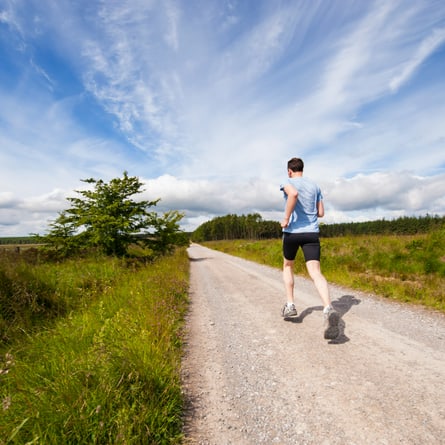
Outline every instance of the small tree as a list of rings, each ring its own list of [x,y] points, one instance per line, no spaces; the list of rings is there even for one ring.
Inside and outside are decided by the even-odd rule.
[[[149,246],[154,251],[162,254],[167,253],[175,246],[187,245],[189,241],[187,234],[179,230],[179,222],[184,215],[177,211],[170,211],[165,213],[162,218],[158,217],[153,220],[154,235],[145,238],[145,244]]]
[[[45,238],[48,243],[54,246],[62,253],[66,254],[80,248],[94,247],[109,255],[121,256],[126,254],[130,244],[152,244],[156,252],[167,252],[172,246],[166,244],[178,241],[185,245],[185,238],[180,237],[181,232],[178,223],[183,215],[177,212],[168,213],[161,217],[149,209],[157,204],[160,200],[148,201],[136,201],[132,199],[133,195],[141,193],[143,185],[137,177],[129,177],[125,171],[122,178],[112,179],[109,183],[91,178],[81,181],[94,185],[94,189],[77,191],[82,197],[67,198],[72,207],[59,213],[59,217],[51,224],[51,230]]]
[[[55,248],[57,252],[63,256],[67,256],[77,250],[79,242],[78,238],[74,236],[76,232],[76,228],[71,219],[66,213],[66,211],[61,211],[56,221],[52,222],[50,225],[51,229],[49,234],[43,237],[38,236],[39,240],[45,242]]]

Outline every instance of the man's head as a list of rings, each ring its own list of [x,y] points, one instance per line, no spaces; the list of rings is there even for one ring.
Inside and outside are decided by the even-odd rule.
[[[288,166],[287,164],[288,170],[290,170],[293,172],[303,172],[304,166],[302,159],[294,157],[288,161]]]

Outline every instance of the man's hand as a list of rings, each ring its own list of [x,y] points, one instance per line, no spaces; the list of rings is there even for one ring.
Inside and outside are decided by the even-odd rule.
[[[288,227],[289,223],[289,218],[284,218],[281,223],[281,227],[284,228]]]

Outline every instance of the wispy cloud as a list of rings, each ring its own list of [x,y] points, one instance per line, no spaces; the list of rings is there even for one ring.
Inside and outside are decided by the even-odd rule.
[[[167,43],[172,49],[176,51],[179,49],[178,30],[178,26],[180,13],[179,9],[175,3],[171,0],[165,2],[165,12],[167,24],[165,38]]]
[[[170,85],[177,80],[173,74],[163,71],[163,60],[172,57],[161,53],[177,50],[179,45],[177,31],[179,11],[173,2],[165,2],[165,9],[157,10],[150,3],[128,4],[113,4],[105,3],[99,12],[100,21],[97,22],[95,35],[101,35],[102,39],[90,38],[83,40],[82,49],[85,70],[83,76],[86,88],[117,121],[119,128],[132,144],[139,149],[152,153],[160,159],[163,155],[163,149],[174,141],[177,130],[175,112],[170,103],[174,89]],[[168,31],[163,32],[161,26],[164,22]]]
[[[5,221],[16,221],[3,232],[45,223],[48,213],[36,207],[53,211],[63,202],[59,200],[60,190],[72,191],[83,177],[112,178],[126,170],[147,180],[148,192],[162,198],[160,209],[172,207],[186,211],[186,223],[192,225],[212,215],[254,211],[279,218],[282,201],[277,189],[289,157],[299,155],[306,160],[306,174],[321,182],[330,216],[342,220],[408,213],[445,212],[444,197],[445,89],[443,49],[445,42],[445,2],[428,0],[358,1],[239,2],[235,1],[178,2],[174,0],[110,2],[31,1],[17,0],[0,3],[0,42],[4,68],[0,74],[0,160],[3,172],[0,179]]]
[[[39,75],[43,78],[48,86],[49,91],[54,91],[54,82],[42,67],[39,66],[31,59],[30,63],[37,73]]]
[[[392,91],[396,91],[405,83],[406,83],[419,67],[433,52],[445,42],[445,27],[440,29],[434,29],[431,34],[422,41],[410,60],[404,66],[401,73],[392,79],[390,83],[390,87]]]

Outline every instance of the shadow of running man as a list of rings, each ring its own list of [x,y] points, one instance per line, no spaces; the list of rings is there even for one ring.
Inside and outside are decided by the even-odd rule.
[[[351,340],[345,335],[346,324],[343,319],[343,315],[347,313],[352,307],[361,303],[361,300],[352,295],[344,295],[336,300],[332,302],[334,309],[340,314],[339,329],[339,334],[337,338],[329,341],[328,344],[343,344]]]
[[[342,344],[348,342],[350,339],[346,336],[345,331],[346,325],[343,319],[343,315],[347,313],[352,307],[361,303],[361,300],[352,295],[344,295],[336,300],[332,301],[332,305],[336,311],[340,314],[339,329],[339,334],[337,338],[329,341],[328,344]],[[319,305],[304,309],[300,314],[296,317],[289,318],[284,321],[295,323],[302,323],[305,317],[306,317],[315,311],[323,311],[323,306]]]

